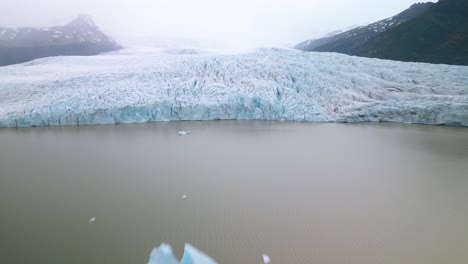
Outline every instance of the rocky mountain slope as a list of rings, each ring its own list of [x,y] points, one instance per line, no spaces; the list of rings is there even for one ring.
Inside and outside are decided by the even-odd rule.
[[[100,53],[119,49],[120,47],[116,42],[106,35],[98,28],[90,17],[86,15],[81,15],[73,21],[63,26],[52,27],[48,28],[35,28],[31,27],[19,28],[0,28],[0,66],[20,63],[44,57],[67,55],[95,55]]]
[[[370,40],[376,36],[388,30],[396,27],[417,17],[427,11],[434,3],[420,3],[412,5],[411,7],[397,15],[368,25],[359,27],[334,35],[313,40],[309,40],[298,44],[295,48],[305,51],[313,51],[336,52],[354,55],[356,49],[361,47]]]
[[[433,63],[438,63],[462,65],[468,65],[468,0],[441,0],[432,6],[427,12],[408,22],[377,36],[353,51],[355,55],[405,61],[413,61]]]

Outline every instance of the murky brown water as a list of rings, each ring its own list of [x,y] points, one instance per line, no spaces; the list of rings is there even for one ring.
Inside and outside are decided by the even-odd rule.
[[[270,255],[272,263],[401,264],[468,264],[468,129],[443,127],[391,124],[329,124],[223,121],[219,122],[184,122],[105,126],[17,129],[0,129],[0,263],[95,264],[146,263],[152,247],[164,242],[171,243],[180,258],[185,242],[190,242],[223,264],[247,264],[262,263],[262,253]],[[176,135],[179,129],[191,130],[189,137]],[[89,224],[88,218],[97,216],[97,223]],[[182,194],[187,194],[189,199],[181,200]]]

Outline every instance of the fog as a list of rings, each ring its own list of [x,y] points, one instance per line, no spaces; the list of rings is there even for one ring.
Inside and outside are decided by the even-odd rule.
[[[169,38],[180,38],[215,43],[220,46],[233,47],[287,46],[340,29],[345,29],[355,25],[362,25],[391,16],[407,8],[417,1],[413,0],[253,0],[200,0],[196,1],[184,0],[27,0],[0,0],[3,11],[0,17],[0,27],[45,26],[65,24],[79,14],[89,14],[104,31],[118,40],[123,41],[145,37],[154,36]]]

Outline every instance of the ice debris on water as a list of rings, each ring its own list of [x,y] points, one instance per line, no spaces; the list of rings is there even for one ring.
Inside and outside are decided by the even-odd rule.
[[[188,196],[184,194],[183,196],[182,194],[182,200],[186,200],[188,197]]]
[[[262,255],[263,259],[263,262],[266,264],[270,263],[270,257],[268,255],[264,254]]]
[[[181,135],[186,135],[190,134],[190,131],[179,131],[178,134]]]
[[[89,219],[88,222],[91,223],[95,223],[97,220],[97,218],[95,217],[93,217]]]
[[[184,253],[181,261],[179,262],[177,258],[173,254],[172,247],[168,244],[164,243],[157,247],[152,250],[148,264],[209,264],[218,264],[213,259],[189,244],[185,245]]]

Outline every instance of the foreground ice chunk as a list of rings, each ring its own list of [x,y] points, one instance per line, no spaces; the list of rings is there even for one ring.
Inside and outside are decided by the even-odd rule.
[[[266,264],[270,263],[270,257],[268,255],[264,254],[263,254],[262,258],[263,256],[263,262]]]
[[[150,259],[148,264],[178,264],[179,262],[173,254],[171,246],[163,243],[160,247],[154,248],[150,255]],[[184,254],[180,263],[181,264],[218,264],[214,260],[197,249],[189,244],[185,244]]]
[[[191,245],[186,243],[183,257],[181,261],[181,264],[216,264],[216,262],[211,258],[200,251]]]
[[[178,264],[179,262],[173,254],[171,246],[163,243],[158,248],[154,248],[151,253],[150,255],[150,259],[148,263],[149,264]]]

